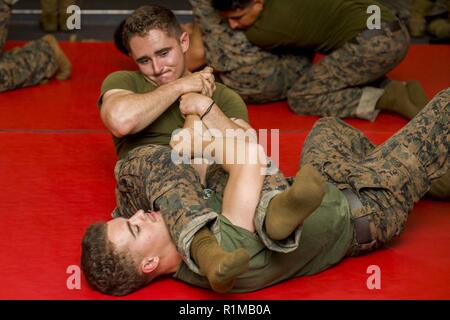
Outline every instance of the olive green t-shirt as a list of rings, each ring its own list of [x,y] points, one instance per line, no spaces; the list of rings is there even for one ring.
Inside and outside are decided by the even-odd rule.
[[[308,49],[327,54],[340,47],[363,31],[367,29],[367,20],[371,14],[366,12],[369,5],[379,5],[381,13],[381,20],[387,22],[392,21],[396,18],[388,9],[377,2],[372,0],[266,0],[263,9],[255,23],[244,33],[250,42],[265,49],[271,49],[287,47]]]
[[[179,109],[179,103],[177,100],[156,120],[138,133],[132,134],[121,138],[113,137],[115,148],[119,158],[120,159],[124,158],[129,151],[139,146],[149,144],[164,145],[168,146],[171,138],[172,133],[175,129],[182,128],[184,124],[184,119]],[[103,82],[101,89],[101,93],[98,104],[101,109],[103,93],[113,89],[122,89],[142,94],[155,90],[157,86],[146,80],[142,73],[135,71],[118,71],[109,75]],[[246,105],[240,96],[236,93],[222,84],[216,82],[216,89],[212,98],[226,116],[230,118],[242,119],[248,122],[248,115]]]
[[[238,278],[231,292],[247,292],[264,288],[293,277],[315,274],[337,263],[346,255],[352,244],[354,233],[349,206],[344,194],[334,185],[326,183],[326,191],[321,206],[306,219],[303,226],[299,245],[297,249],[289,253],[281,253],[272,251],[266,248],[257,234],[232,224],[226,217],[219,215],[219,224],[221,245],[225,250],[230,251],[240,248],[245,248],[250,255],[249,269]],[[192,271],[183,263],[173,277],[191,284],[207,288],[209,287],[207,280]],[[220,201],[220,197],[210,197],[211,201]],[[207,203],[213,207],[220,208],[220,204]]]

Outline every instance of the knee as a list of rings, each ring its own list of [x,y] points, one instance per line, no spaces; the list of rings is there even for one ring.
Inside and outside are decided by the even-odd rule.
[[[9,67],[0,63],[0,92],[7,91],[7,90],[14,89],[13,85],[12,76],[12,69],[14,68],[9,68]]]
[[[314,128],[335,128],[338,126],[346,125],[345,124],[341,119],[334,117],[323,117],[318,120],[315,123],[313,127]]]

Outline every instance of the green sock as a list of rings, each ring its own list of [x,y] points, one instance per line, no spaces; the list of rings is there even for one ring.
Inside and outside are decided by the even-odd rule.
[[[425,93],[425,92],[419,82],[419,81],[415,80],[411,80],[406,83],[406,87],[408,92],[409,97],[411,101],[416,107],[420,108],[420,110],[424,108],[430,100],[428,98]]]
[[[191,256],[198,265],[200,270],[207,278],[212,289],[217,292],[222,293],[227,292],[233,288],[236,278],[241,274],[247,270],[249,261],[249,255],[245,249],[238,249],[232,252],[227,252],[218,244],[217,240],[211,232],[205,226],[196,233],[191,244]]]
[[[297,227],[301,225],[306,218],[320,206],[325,192],[325,187],[323,179],[317,171],[310,165],[305,165],[299,171],[296,176],[293,184],[287,189],[273,198],[270,202],[267,210],[265,222],[266,231],[271,239],[276,240],[281,240],[287,238]]]
[[[388,110],[399,114],[408,119],[412,119],[421,109],[411,102],[405,85],[404,85],[399,81],[393,80],[384,88],[384,93],[378,101],[375,108],[382,110]]]

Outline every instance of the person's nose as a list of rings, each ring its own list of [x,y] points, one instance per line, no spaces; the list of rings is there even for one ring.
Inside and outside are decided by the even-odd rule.
[[[153,69],[155,74],[158,75],[162,73],[163,69],[163,64],[158,61],[158,59],[154,59],[152,63],[153,63]]]
[[[236,20],[232,19],[228,19],[228,23],[230,27],[230,28],[234,30],[238,28],[239,24]]]
[[[130,219],[130,222],[134,223],[138,223],[138,222],[146,219],[144,210],[140,209],[142,210],[138,210]]]

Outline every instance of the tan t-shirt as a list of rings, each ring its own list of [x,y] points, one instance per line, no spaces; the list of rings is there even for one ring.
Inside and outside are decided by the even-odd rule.
[[[171,138],[172,132],[177,129],[183,127],[184,123],[184,119],[179,109],[179,103],[177,100],[156,120],[138,133],[119,138],[113,136],[114,145],[119,159],[123,159],[129,151],[139,146],[150,144],[163,145],[168,146]],[[135,71],[119,71],[111,74],[104,80],[101,89],[101,94],[97,104],[100,109],[102,105],[102,98],[105,92],[114,89],[122,89],[138,93],[146,93],[154,90],[158,87],[146,80],[142,73]],[[222,84],[216,82],[216,89],[212,98],[226,116],[230,118],[242,119],[248,122],[248,113],[245,103],[239,95]]]

